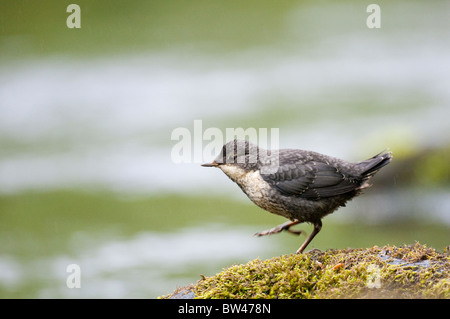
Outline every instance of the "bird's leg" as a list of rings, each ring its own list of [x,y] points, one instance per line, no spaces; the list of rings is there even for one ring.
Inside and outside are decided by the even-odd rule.
[[[318,234],[322,227],[322,222],[319,220],[318,222],[314,224],[314,228],[312,232],[307,238],[305,241],[297,251],[296,253],[300,255],[303,251],[317,234]]]
[[[299,230],[300,231],[292,230],[291,231],[290,227],[299,223],[301,222],[297,220],[294,221],[289,221],[279,225],[273,228],[269,229],[259,232],[255,233],[254,235],[259,237],[262,236],[274,234],[282,232],[284,230],[296,235],[303,233],[303,231]]]

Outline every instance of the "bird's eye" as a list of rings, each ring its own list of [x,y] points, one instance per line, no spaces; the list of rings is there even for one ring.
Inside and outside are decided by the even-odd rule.
[[[225,159],[226,163],[234,163],[237,157],[237,155],[235,154],[231,154],[227,156],[226,157]]]

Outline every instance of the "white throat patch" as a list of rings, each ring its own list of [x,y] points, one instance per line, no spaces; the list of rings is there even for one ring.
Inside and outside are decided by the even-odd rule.
[[[260,205],[260,201],[263,197],[263,193],[269,186],[262,178],[259,170],[247,171],[240,167],[235,165],[230,165],[224,164],[220,165],[220,169],[231,179],[238,184],[248,197],[258,205]]]
[[[223,164],[218,167],[223,171],[223,172],[235,182],[243,178],[248,172],[242,168],[238,166],[234,165],[227,164]]]

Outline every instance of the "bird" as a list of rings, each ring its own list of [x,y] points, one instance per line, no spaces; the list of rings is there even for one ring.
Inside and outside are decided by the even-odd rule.
[[[300,223],[309,223],[314,226],[312,231],[296,252],[300,255],[322,228],[322,218],[345,206],[346,202],[361,194],[363,190],[371,186],[370,181],[379,170],[391,162],[393,153],[385,150],[366,160],[358,162],[349,162],[338,158],[307,150],[293,149],[266,150],[246,140],[234,139],[225,144],[215,159],[209,163],[202,164],[203,167],[216,167],[223,171],[232,181],[236,183],[252,202],[261,208],[271,213],[285,217],[288,221],[270,229],[255,233],[255,236],[267,236],[285,231],[298,235],[305,232],[291,229],[291,227]]]

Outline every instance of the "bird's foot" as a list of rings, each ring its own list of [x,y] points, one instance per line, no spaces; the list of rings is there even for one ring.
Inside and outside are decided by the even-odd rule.
[[[293,221],[295,222],[288,221],[290,222],[287,222],[277,226],[270,229],[264,230],[260,232],[255,233],[254,235],[259,237],[279,233],[285,230],[293,234],[298,235],[299,235],[305,232],[301,230],[292,230],[291,227],[299,223],[299,221]]]

